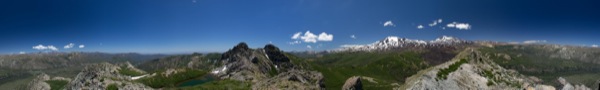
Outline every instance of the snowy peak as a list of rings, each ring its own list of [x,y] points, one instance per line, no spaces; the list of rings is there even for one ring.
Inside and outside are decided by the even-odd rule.
[[[437,38],[434,40],[429,42],[432,43],[457,43],[464,42],[464,41],[460,39],[455,37],[449,36],[444,35],[444,36]]]
[[[358,51],[382,50],[386,49],[402,47],[409,46],[423,47],[434,46],[441,46],[458,44],[468,42],[458,38],[444,35],[444,36],[438,38],[434,40],[427,42],[423,40],[414,40],[412,39],[402,38],[395,36],[389,36],[384,39],[377,41],[374,43],[366,45],[342,45],[342,47],[341,51],[347,50]]]
[[[386,37],[383,41],[390,42],[397,42],[399,39],[399,37],[395,36],[390,36]]]
[[[403,46],[411,44],[413,45],[426,44],[428,44],[425,41],[421,40],[415,40],[404,38],[400,38],[396,36],[389,36],[384,39],[376,42],[371,45],[372,46],[378,46],[372,48],[383,48],[399,46]]]
[[[445,41],[458,40],[457,38],[449,36],[444,35],[444,36],[437,38],[436,41]]]

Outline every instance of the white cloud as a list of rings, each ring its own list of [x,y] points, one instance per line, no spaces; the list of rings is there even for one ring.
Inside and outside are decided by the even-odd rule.
[[[309,49],[311,49],[313,48],[309,45],[305,46]]]
[[[423,29],[425,27],[423,25],[419,25],[418,24],[417,29]]]
[[[20,54],[26,54],[26,52],[22,51],[20,52],[18,53]]]
[[[79,48],[84,48],[86,46],[82,44],[83,45],[79,45]]]
[[[456,28],[460,30],[467,30],[471,29],[471,25],[467,23],[460,23],[455,22],[447,24],[446,28],[447,27],[452,28]]]
[[[40,44],[41,45],[34,46],[31,48],[38,50],[43,50],[47,49],[47,47]]]
[[[39,44],[41,45],[34,46],[31,48],[38,50],[49,50],[58,51],[58,48],[54,47],[56,46],[50,45],[46,46]]]
[[[65,44],[64,49],[69,49],[75,46],[75,44],[74,43],[70,43],[66,45]]]
[[[317,35],[314,34],[309,31],[308,31],[306,32],[305,32],[303,36],[300,37],[300,39],[301,39],[305,42],[312,43],[316,43],[317,41],[317,37],[318,39]]]
[[[287,43],[291,45],[297,44],[300,44],[302,42],[300,41],[295,41]]]
[[[441,20],[443,19],[437,19],[439,20],[435,20],[430,24],[429,25],[430,27],[435,26],[443,21]]]
[[[548,41],[545,40],[527,40],[522,42],[525,44],[529,44],[538,43],[544,43]]]
[[[590,46],[596,48],[599,46],[595,44],[593,45]]]
[[[291,38],[294,39],[298,39],[302,33],[300,32],[295,33]]]
[[[306,31],[303,36],[302,33],[298,32],[300,33],[295,33],[292,37],[292,39],[297,39],[295,40],[299,39],[303,41],[303,42],[310,43],[315,43],[319,41],[332,41],[333,39],[333,34],[328,34],[325,32],[323,32],[317,36],[316,34],[309,32],[311,31]],[[298,44],[301,42],[295,41],[294,42],[290,42],[290,44]]]
[[[50,45],[46,47],[50,50],[57,51],[58,51],[58,48],[54,47],[56,46]]]
[[[333,39],[333,35],[332,34],[328,34],[324,32],[323,31],[320,35],[319,33],[318,40],[321,41],[332,41]]]
[[[350,38],[355,39],[356,39],[356,36],[355,35],[351,35]]]
[[[385,27],[390,26],[395,26],[391,20],[387,20],[389,21],[384,22],[383,26]]]

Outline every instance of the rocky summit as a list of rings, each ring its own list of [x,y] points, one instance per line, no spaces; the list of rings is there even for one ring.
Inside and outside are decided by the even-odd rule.
[[[362,89],[362,84],[361,77],[359,76],[354,76],[352,77],[347,79],[342,88],[342,90],[362,90],[363,88]]]
[[[224,53],[221,58],[221,66],[215,69],[210,73],[214,74],[222,79],[230,79],[242,81],[248,81],[254,83],[258,83],[251,88],[258,89],[275,89],[279,88],[300,89],[319,89],[324,87],[323,82],[323,77],[320,72],[310,71],[297,68],[295,66],[283,52],[277,47],[271,44],[267,45],[263,48],[253,49],[248,48],[246,44],[242,42],[237,45],[232,49]]]

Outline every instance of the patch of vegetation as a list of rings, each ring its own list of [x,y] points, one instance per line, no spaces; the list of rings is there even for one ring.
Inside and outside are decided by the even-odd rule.
[[[494,79],[496,78],[495,77],[493,73],[491,72],[493,71],[488,70],[484,70],[483,75],[485,77],[488,79],[487,86],[490,86],[494,84],[493,80],[494,81],[498,81]]]
[[[120,68],[118,72],[123,75],[132,76],[139,76],[144,74],[142,73],[129,68],[123,67]]]
[[[163,75],[164,74],[157,74],[156,76],[143,78],[137,80],[135,81],[140,82],[153,88],[173,87],[175,87],[177,84],[182,82],[188,80],[203,76],[203,75],[207,74],[207,71],[203,71],[190,69],[186,69],[185,71],[176,73],[169,76],[168,77]]]
[[[105,89],[108,90],[118,90],[117,84],[113,84],[115,83],[108,85],[109,86]]]
[[[63,80],[46,80],[48,81],[44,81],[49,84],[51,88],[51,90],[62,90],[68,82],[69,81]]]
[[[410,76],[415,74],[419,71],[428,67],[430,67],[425,60],[420,56],[421,54],[417,52],[340,52],[338,53],[326,54],[321,57],[310,58],[306,59],[301,58],[297,58],[292,55],[287,55],[293,63],[301,67],[321,72],[326,78],[325,83],[326,89],[336,90],[341,89],[346,79],[347,79],[353,76],[365,76],[374,78],[381,81],[377,83],[366,83],[363,88],[376,90],[387,89],[392,89],[393,87],[390,83],[404,83],[405,79]]]
[[[494,85],[494,82],[490,80],[488,80],[487,85],[488,86]]]
[[[250,90],[251,88],[251,83],[247,82],[239,81],[235,80],[225,79],[226,80],[212,81],[204,84],[188,87],[184,87],[179,89],[186,90]]]
[[[493,73],[489,70],[484,70],[484,75],[486,78],[491,79],[495,77]]]
[[[467,63],[467,60],[466,59],[463,59],[459,60],[460,61],[454,63],[447,68],[441,69],[439,72],[438,70],[437,77],[436,79],[447,79],[447,75],[452,72],[456,71],[462,64]]]
[[[274,66],[272,64],[271,66],[271,70],[269,71],[269,75],[271,76],[275,76],[279,73],[278,72]]]

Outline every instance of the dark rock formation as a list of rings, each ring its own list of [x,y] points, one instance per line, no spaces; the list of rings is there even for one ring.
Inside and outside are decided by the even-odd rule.
[[[261,90],[266,89],[270,90],[273,89],[298,89],[302,90],[307,89],[324,89],[323,81],[323,77],[320,72],[312,71],[308,71],[296,68],[294,66],[289,58],[280,50],[275,46],[270,44],[265,46],[264,49],[250,49],[246,44],[242,42],[236,46],[232,49],[224,53],[221,57],[221,66],[210,72],[223,79],[230,79],[242,81],[248,81],[256,84],[253,85],[253,89],[257,89]]]
[[[290,59],[286,56],[285,55],[279,48],[271,44],[269,44],[264,47],[265,52],[270,60],[276,65],[280,68],[284,69],[293,68],[293,64],[292,66]]]
[[[256,82],[256,81],[267,77],[271,71],[275,70],[275,66],[266,56],[262,50],[257,50],[249,49],[247,45],[242,42],[236,46],[232,49],[222,54],[221,59],[221,67],[214,70],[213,71],[216,75],[222,78],[229,78],[237,80],[245,81],[249,81]]]

